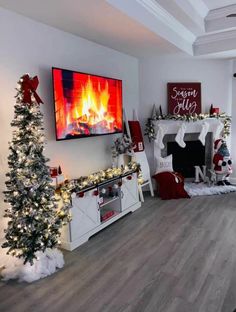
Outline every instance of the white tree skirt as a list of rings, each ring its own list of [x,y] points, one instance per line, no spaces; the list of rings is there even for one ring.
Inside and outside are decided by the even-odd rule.
[[[197,196],[208,195],[223,194],[236,191],[236,186],[231,185],[227,186],[216,186],[218,185],[208,186],[207,184],[203,183],[199,183],[185,182],[184,187],[186,191],[190,197]]]
[[[7,249],[0,248],[0,274],[3,280],[17,279],[20,281],[24,281],[29,283],[45,277],[54,273],[58,268],[62,268],[64,265],[64,260],[62,252],[57,249],[48,249],[44,252],[36,252],[37,259],[32,266],[28,262],[25,266],[23,263],[23,260],[6,254]]]

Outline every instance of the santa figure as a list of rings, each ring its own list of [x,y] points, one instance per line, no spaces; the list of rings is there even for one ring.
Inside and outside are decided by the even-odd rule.
[[[229,178],[229,177],[232,172],[232,161],[230,157],[230,154],[225,141],[221,139],[219,139],[214,142],[215,153],[213,158],[214,170],[216,174],[217,181],[217,185],[230,185]]]

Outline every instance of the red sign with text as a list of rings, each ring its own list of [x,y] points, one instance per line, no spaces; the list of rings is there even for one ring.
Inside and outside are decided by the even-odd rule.
[[[168,83],[167,85],[168,99],[168,113],[174,115],[196,114],[200,114],[201,112],[201,83]]]

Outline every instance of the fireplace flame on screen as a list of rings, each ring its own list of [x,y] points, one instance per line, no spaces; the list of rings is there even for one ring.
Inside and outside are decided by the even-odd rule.
[[[107,81],[105,87],[102,91],[99,83],[98,88],[98,92],[94,91],[93,85],[90,79],[88,79],[86,86],[82,88],[82,100],[81,98],[82,106],[82,115],[78,117],[79,113],[76,107],[73,116],[75,118],[82,118],[82,121],[87,123],[92,126],[97,124],[97,123],[106,121],[107,127],[110,128],[113,121],[114,123],[114,118],[108,115],[107,116],[109,98],[110,98]]]
[[[96,91],[94,87],[92,82],[89,78],[87,82],[82,88],[82,92],[80,100],[80,103],[75,103],[74,108],[67,113],[66,121],[68,130],[71,127],[71,134],[79,134],[81,133],[88,134],[92,131],[93,127],[100,128],[100,132],[105,132],[109,130],[114,130],[114,126],[115,118],[111,116],[108,112],[108,105],[110,96],[109,91],[108,85],[107,81],[103,90],[99,83]]]

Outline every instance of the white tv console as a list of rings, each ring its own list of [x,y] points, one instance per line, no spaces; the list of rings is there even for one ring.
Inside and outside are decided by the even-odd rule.
[[[139,201],[137,177],[137,172],[131,172],[99,184],[96,186],[80,192],[76,196],[72,198],[72,207],[70,212],[73,219],[67,225],[62,228],[61,237],[61,247],[67,250],[73,250],[88,240],[93,235],[130,212],[132,212],[141,207],[141,202]]]

